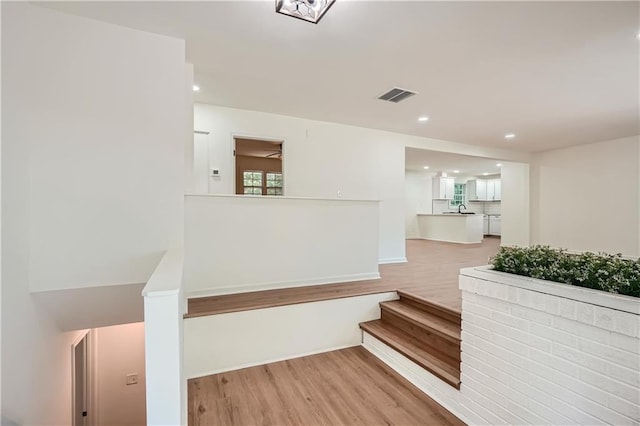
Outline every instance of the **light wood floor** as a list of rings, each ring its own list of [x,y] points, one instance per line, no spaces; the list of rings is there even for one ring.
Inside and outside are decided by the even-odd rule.
[[[189,415],[188,426],[233,425],[447,425],[462,425],[462,422],[361,347],[356,347],[290,360],[188,380]]]
[[[189,299],[187,318],[206,315],[285,305],[392,291],[400,289],[459,311],[461,307],[460,293],[458,289],[458,273],[460,269],[466,267],[486,265],[489,258],[499,252],[500,238],[485,238],[483,243],[466,245],[422,240],[406,240],[407,263],[380,265],[381,279],[375,280],[304,287]]]

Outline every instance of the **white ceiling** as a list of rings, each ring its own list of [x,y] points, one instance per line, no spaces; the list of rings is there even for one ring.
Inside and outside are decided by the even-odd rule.
[[[640,133],[639,81],[640,41],[639,2],[446,2],[354,1],[338,0],[318,26],[275,13],[273,0],[253,2],[75,2],[42,4],[61,10],[156,33],[182,38],[187,41],[187,60],[194,64],[196,81],[201,88],[195,99],[201,102],[335,122],[478,145],[534,152],[560,147],[619,138]],[[400,104],[378,101],[375,97],[394,86],[419,92]],[[428,123],[417,123],[419,115],[429,115]],[[518,136],[509,142],[503,136],[512,131]]]
[[[410,148],[406,148],[405,165],[405,170],[434,175],[445,171],[450,177],[454,177],[462,180],[474,177],[483,177],[484,172],[490,176],[500,175],[501,169],[496,165],[501,163],[500,160],[491,159],[441,152]],[[426,171],[423,166],[430,166]],[[456,169],[460,173],[454,173]]]

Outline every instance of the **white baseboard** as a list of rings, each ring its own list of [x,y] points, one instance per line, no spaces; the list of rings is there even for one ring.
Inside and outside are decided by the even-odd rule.
[[[466,414],[466,410],[461,403],[461,395],[460,391],[454,388],[404,356],[371,335],[363,331],[363,347],[402,376],[419,389],[465,423],[470,425],[479,423],[470,420]]]
[[[481,244],[482,242],[482,240],[475,242],[469,242],[455,241],[442,239],[428,238],[419,238],[419,239],[431,241],[443,242],[459,244]]]
[[[407,263],[408,261],[406,257],[398,257],[396,258],[389,258],[379,259],[379,264],[384,264],[403,263]]]
[[[371,273],[366,273],[324,277],[304,280],[297,280],[277,282],[270,282],[255,284],[247,284],[235,286],[215,288],[210,288],[198,290],[186,290],[186,294],[187,298],[212,296],[271,290],[288,288],[339,283],[381,279],[379,272],[373,272]]]

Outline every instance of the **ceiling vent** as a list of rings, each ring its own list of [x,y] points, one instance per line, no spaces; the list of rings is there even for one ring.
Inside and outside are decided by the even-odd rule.
[[[388,101],[392,102],[397,103],[407,98],[416,94],[416,92],[414,92],[396,87],[379,96],[377,99]]]

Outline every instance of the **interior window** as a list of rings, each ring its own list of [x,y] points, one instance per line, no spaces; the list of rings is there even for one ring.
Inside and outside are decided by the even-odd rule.
[[[243,171],[244,193],[246,195],[263,195],[263,171]]]
[[[266,194],[268,195],[283,196],[282,173],[278,172],[266,172]]]
[[[456,183],[454,186],[454,194],[453,198],[450,202],[451,207],[456,207],[460,205],[465,203],[466,184],[460,184]]]

